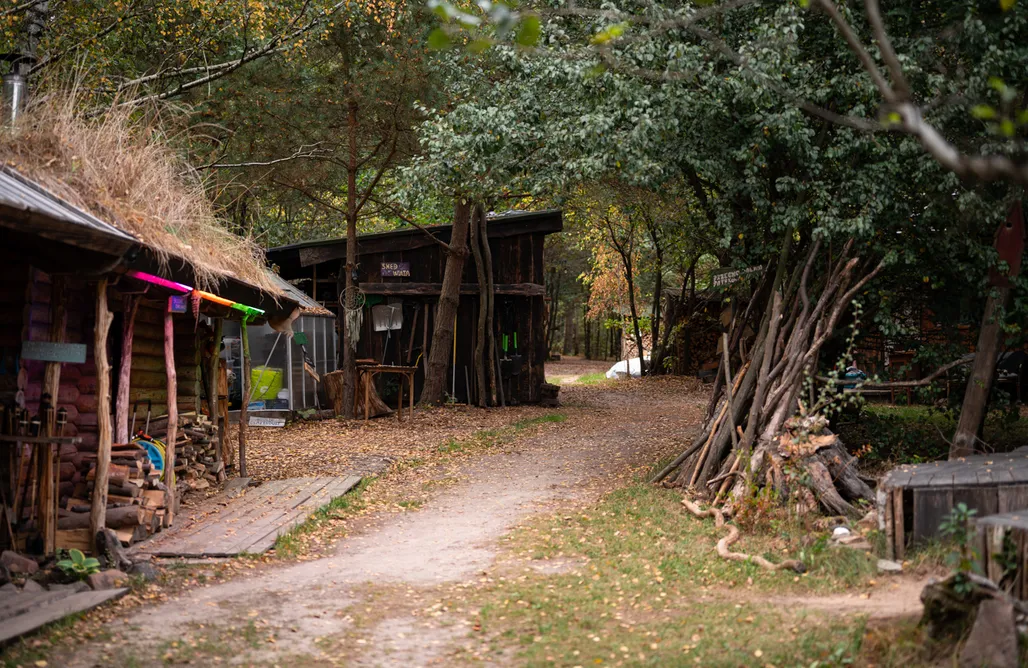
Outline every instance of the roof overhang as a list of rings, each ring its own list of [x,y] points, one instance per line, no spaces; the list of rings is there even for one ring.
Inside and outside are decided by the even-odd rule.
[[[392,231],[359,236],[358,256],[393,251],[406,251],[436,244],[435,240],[429,238],[429,234],[448,244],[453,225],[439,225],[422,228],[407,227]],[[512,212],[487,217],[488,232],[489,238],[499,238],[529,234],[551,234],[563,231],[562,210],[546,210],[533,212]],[[306,267],[346,257],[346,238],[333,239],[292,244],[270,249],[267,253],[268,259],[277,264]]]

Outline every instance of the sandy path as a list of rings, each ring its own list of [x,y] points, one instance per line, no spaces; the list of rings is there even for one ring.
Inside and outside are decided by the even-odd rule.
[[[57,660],[53,665],[83,666],[104,665],[117,656],[142,666],[157,663],[171,641],[213,643],[255,634],[276,637],[273,644],[228,642],[232,655],[223,658],[229,664],[337,664],[341,658],[324,653],[324,639],[354,631],[351,610],[380,611],[373,629],[360,629],[362,636],[371,636],[344,663],[370,665],[423,665],[445,655],[446,648],[465,634],[465,628],[421,620],[416,609],[419,593],[438,585],[474,581],[476,575],[491,565],[500,548],[497,540],[529,515],[551,510],[570,500],[586,501],[609,489],[614,479],[642,466],[649,466],[696,424],[705,399],[700,393],[683,393],[681,388],[659,383],[627,389],[583,388],[567,392],[566,423],[544,425],[537,433],[491,453],[473,458],[460,472],[458,483],[432,497],[416,512],[384,515],[341,543],[332,556],[267,570],[254,576],[192,590],[171,601],[139,610],[110,629],[120,639],[113,655],[111,645],[87,645]]]

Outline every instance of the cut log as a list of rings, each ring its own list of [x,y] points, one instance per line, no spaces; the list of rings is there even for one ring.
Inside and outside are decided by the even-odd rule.
[[[106,513],[106,526],[117,529],[133,527],[139,525],[143,518],[143,508],[135,504],[117,508],[107,508]],[[89,517],[83,513],[74,513],[71,517],[59,519],[57,528],[62,530],[69,529],[89,528]]]

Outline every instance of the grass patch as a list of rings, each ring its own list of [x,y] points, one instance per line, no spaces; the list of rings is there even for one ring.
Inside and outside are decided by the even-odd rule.
[[[275,556],[283,558],[293,558],[303,553],[303,538],[315,532],[328,521],[342,519],[359,511],[364,507],[363,495],[370,485],[375,481],[376,477],[366,477],[355,487],[344,495],[337,497],[311,514],[307,519],[276,539],[274,546]]]
[[[421,507],[424,503],[424,501],[415,499],[416,500],[407,500],[399,501],[398,504],[401,507],[407,509],[417,509]]]
[[[478,592],[479,623],[496,657],[513,650],[521,664],[533,665],[554,662],[560,665],[813,665],[842,665],[860,657],[865,631],[863,622],[766,603],[768,594],[783,596],[870,588],[876,576],[874,558],[859,551],[828,547],[827,531],[815,531],[796,520],[771,521],[764,533],[746,532],[734,549],[778,561],[787,558],[802,558],[809,569],[806,574],[764,571],[751,563],[728,562],[717,557],[714,544],[725,533],[714,528],[712,520],[696,520],[681,507],[679,494],[639,482],[618,490],[584,512],[539,519],[516,530],[507,539],[516,558],[514,575],[499,577]]]
[[[605,383],[611,380],[606,377],[605,372],[597,372],[595,373],[585,374],[579,377],[575,382],[575,384],[586,385],[597,385]]]
[[[553,423],[561,423],[567,420],[567,415],[560,413],[554,413],[520,420],[514,423],[513,427],[517,432],[534,426]]]

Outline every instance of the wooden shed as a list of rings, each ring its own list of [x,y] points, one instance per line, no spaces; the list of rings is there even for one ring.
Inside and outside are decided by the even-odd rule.
[[[420,395],[446,260],[445,251],[429,234],[449,243],[451,225],[422,228],[406,228],[390,232],[362,235],[358,239],[358,283],[366,299],[357,357],[387,364],[420,366],[415,378],[415,397]],[[496,338],[505,399],[525,403],[539,402],[547,354],[544,257],[545,236],[562,231],[562,212],[556,209],[537,212],[515,212],[487,216],[487,228],[494,269]],[[285,245],[268,251],[268,259],[279,267],[281,276],[301,286],[313,298],[337,314],[337,331],[341,331],[339,297],[343,286],[346,249],[345,238]],[[477,326],[479,289],[474,261],[470,254],[464,268],[447,391],[459,402],[473,401],[475,373],[473,355]],[[383,307],[391,307],[398,329],[381,329]],[[379,393],[388,401],[396,389],[391,385],[379,386]]]
[[[188,259],[172,256],[131,232],[96,218],[8,167],[0,170],[0,230],[6,243],[0,245],[0,508],[0,545],[50,554],[58,547],[88,547],[110,513],[136,517],[128,541],[172,520],[177,492],[175,446],[179,414],[190,413],[195,420],[206,406],[202,349],[212,347],[215,325],[226,319],[288,323],[298,315],[298,304],[280,291],[261,288],[231,276],[224,276],[216,294],[191,288],[196,279]],[[163,416],[168,439],[163,456],[167,469],[157,472],[144,445],[129,442],[129,410],[139,402],[138,430],[144,426],[145,415]],[[76,527],[77,537],[61,536],[62,527]],[[162,512],[143,506],[150,497]],[[128,496],[117,500],[115,487]]]

